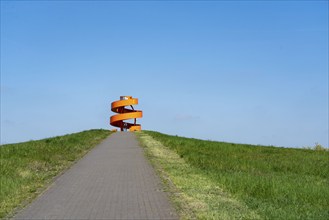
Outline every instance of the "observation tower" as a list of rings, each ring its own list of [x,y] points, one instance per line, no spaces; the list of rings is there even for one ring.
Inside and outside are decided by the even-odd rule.
[[[120,128],[121,131],[140,131],[141,129],[141,125],[136,123],[136,119],[138,118],[142,118],[142,111],[140,110],[135,110],[133,106],[138,104],[138,99],[131,96],[120,96],[120,100],[115,101],[111,103],[111,111],[117,114],[110,117],[110,123],[112,126]],[[132,122],[127,122],[124,120],[130,120],[132,119],[134,120],[133,124]],[[129,107],[130,105],[130,108],[126,108]]]

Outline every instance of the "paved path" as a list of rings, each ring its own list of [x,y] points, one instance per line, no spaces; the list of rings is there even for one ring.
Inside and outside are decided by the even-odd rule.
[[[177,215],[170,204],[166,195],[161,189],[161,184],[153,169],[144,157],[143,150],[139,146],[134,134],[127,132],[118,132],[113,134],[90,152],[61,176],[55,180],[53,184],[40,196],[33,202],[14,217],[16,219],[177,219]]]

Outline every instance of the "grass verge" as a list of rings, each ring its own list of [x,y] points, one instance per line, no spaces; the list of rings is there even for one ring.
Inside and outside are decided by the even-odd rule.
[[[22,143],[2,145],[0,148],[1,161],[0,176],[1,174],[0,183],[1,188],[0,193],[0,218],[11,216],[16,208],[23,205],[24,202],[30,201],[37,196],[46,185],[57,175],[72,165],[76,160],[80,158],[109,135],[110,133],[108,130],[98,129],[94,130],[85,131],[73,134],[35,141],[31,141]]]
[[[176,207],[179,215],[182,219],[230,219],[234,218],[239,219],[259,219],[257,213],[250,209],[242,202],[233,197],[230,193],[226,192],[214,181],[205,174],[188,163],[175,152],[166,147],[160,142],[151,137],[149,132],[142,131],[137,134],[141,144],[144,148],[147,156],[155,167],[160,176],[164,181],[169,190],[171,199]]]
[[[172,198],[183,218],[193,217],[189,213],[200,219],[309,219],[329,219],[329,152],[303,149],[294,149],[237,144],[199,140],[195,139],[166,135],[156,132],[144,131],[138,135],[148,156],[173,193]]]

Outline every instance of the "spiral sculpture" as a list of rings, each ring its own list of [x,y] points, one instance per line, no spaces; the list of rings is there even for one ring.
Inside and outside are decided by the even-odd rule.
[[[132,96],[120,96],[120,100],[112,102],[111,105],[111,111],[112,111],[119,114],[114,115],[110,117],[110,123],[112,126],[120,128],[121,131],[127,131],[125,130],[133,131],[137,131],[141,130],[141,126],[140,124],[136,124],[136,119],[142,117],[142,111],[134,109],[133,105],[137,105],[138,103],[138,99],[136,98],[132,98]],[[124,122],[124,120],[128,120],[130,119],[134,119],[134,123]],[[125,107],[130,105],[131,109]]]

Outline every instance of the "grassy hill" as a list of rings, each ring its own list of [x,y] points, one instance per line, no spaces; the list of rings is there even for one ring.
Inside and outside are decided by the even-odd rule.
[[[35,197],[40,191],[45,186],[52,180],[52,178],[67,168],[110,134],[109,130],[102,130],[90,130],[68,135],[51,138],[35,141],[31,141],[23,143],[2,145],[0,148],[0,165],[0,184],[1,188],[0,193],[0,218],[4,217],[11,213],[18,206],[23,202],[29,201]]]
[[[200,140],[167,135],[150,131],[142,131],[138,136],[148,156],[165,182],[173,200],[177,206],[182,217],[204,219],[329,219],[329,151],[323,150],[298,149],[248,145]]]
[[[269,147],[199,140],[167,135],[151,131],[143,131],[137,133],[146,154],[165,183],[167,189],[182,218],[213,219],[329,219],[329,151],[318,148],[318,150]],[[1,161],[0,174],[0,218],[10,215],[14,209],[33,199],[54,177],[62,172],[111,133],[107,130],[91,130],[73,134],[24,143],[3,145],[0,148]]]

